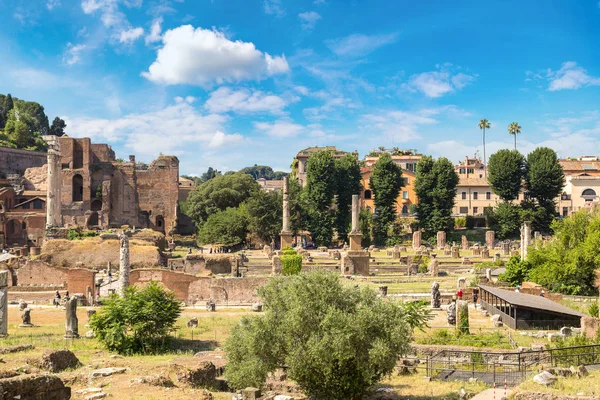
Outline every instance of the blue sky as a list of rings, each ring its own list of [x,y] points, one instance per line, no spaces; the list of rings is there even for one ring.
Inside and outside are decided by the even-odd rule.
[[[600,4],[598,0],[521,1],[233,0],[0,0],[3,27],[0,31],[0,92],[42,103],[51,119],[58,114],[68,122],[67,134],[111,144],[120,158],[134,153],[139,160],[150,161],[160,153],[179,156],[182,174],[200,174],[210,166],[226,171],[254,164],[272,165],[275,169],[288,169],[295,152],[312,145],[333,145],[348,151],[358,150],[361,156],[377,146],[415,148],[424,153],[447,157],[455,162],[482,149],[477,122],[485,116],[493,126],[487,133],[487,153],[513,145],[506,126],[516,120],[523,128],[517,144],[524,154],[541,144],[553,147],[561,156],[600,155]]]

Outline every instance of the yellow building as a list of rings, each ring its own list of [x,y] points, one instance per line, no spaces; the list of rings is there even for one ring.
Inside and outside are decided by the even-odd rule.
[[[398,214],[404,216],[409,216],[409,209],[411,204],[417,204],[418,200],[414,188],[415,173],[408,171],[402,171],[402,175],[404,179],[404,183],[401,189],[397,200],[396,209]],[[374,196],[371,188],[370,187],[370,178],[372,174],[373,166],[369,167],[361,167],[361,173],[362,177],[361,208],[365,208],[369,210],[373,213],[375,209]]]

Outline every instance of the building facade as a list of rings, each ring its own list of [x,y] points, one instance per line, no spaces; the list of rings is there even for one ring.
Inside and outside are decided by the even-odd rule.
[[[576,159],[561,159],[559,162],[563,169],[565,177],[565,183],[562,194],[557,200],[557,210],[561,216],[566,217],[577,211],[584,209],[589,209],[598,206],[600,201],[600,158],[596,156],[583,156]]]
[[[334,146],[330,146],[320,147],[316,146],[307,148],[298,152],[293,162],[292,168],[293,172],[295,169],[296,176],[298,180],[302,187],[306,187],[306,178],[308,161],[310,157],[320,151],[325,150],[330,151],[334,159],[338,159],[343,157],[349,153],[338,149]],[[358,159],[358,154],[356,151],[352,153]]]

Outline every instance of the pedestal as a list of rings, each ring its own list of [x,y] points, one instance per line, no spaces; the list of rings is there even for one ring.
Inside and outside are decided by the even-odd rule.
[[[358,251],[354,251],[350,250],[342,257],[340,265],[341,275],[356,275],[369,276],[369,269],[370,257],[368,252],[362,250]]]
[[[286,247],[292,247],[293,241],[293,236],[291,232],[283,232],[283,230],[280,234],[281,247],[280,248],[282,249]]]
[[[362,238],[362,234],[360,233],[351,233],[348,235],[349,239],[350,247],[350,251],[362,251],[362,244],[361,246]]]

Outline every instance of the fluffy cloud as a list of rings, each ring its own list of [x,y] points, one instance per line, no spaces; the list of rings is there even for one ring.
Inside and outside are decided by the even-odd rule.
[[[257,130],[269,136],[274,137],[287,138],[291,137],[295,137],[301,132],[305,131],[305,127],[287,120],[279,120],[274,122],[255,122],[254,125]]]
[[[403,88],[413,91],[418,91],[431,98],[437,98],[463,88],[471,83],[475,80],[476,75],[470,75],[459,72],[458,74],[453,71],[458,68],[453,68],[451,64],[444,64],[443,66],[439,66],[437,71],[426,72],[410,76],[408,83],[403,84]]]
[[[340,56],[346,56],[351,57],[367,55],[381,47],[395,42],[398,36],[396,32],[391,34],[379,35],[373,35],[353,34],[346,37],[327,41],[326,44],[334,53]]]
[[[158,50],[157,58],[152,64],[147,72],[141,74],[152,82],[168,84],[191,84],[209,87],[215,83],[220,84],[227,82],[239,82],[245,80],[261,79],[265,77],[288,72],[289,68],[285,56],[271,56],[258,50],[252,42],[232,41],[226,38],[223,32],[199,28],[195,29],[190,25],[186,25],[166,31],[163,37],[163,47]]]
[[[150,33],[146,36],[145,41],[146,45],[159,41],[162,39],[161,35],[162,29],[161,25],[163,21],[162,17],[153,21],[153,22],[150,29]]]
[[[575,63],[575,62],[570,61],[562,64],[561,68],[557,71],[548,70],[547,77],[550,82],[548,89],[550,91],[554,91],[572,89],[578,89],[587,86],[595,86],[600,85],[600,78],[589,76],[586,70]]]
[[[143,36],[144,32],[143,28],[139,27],[137,28],[132,28],[127,30],[123,30],[120,34],[119,41],[122,43],[126,44],[130,44],[132,43]]]
[[[187,101],[182,101],[178,103],[159,110],[140,114],[130,114],[114,119],[98,119],[82,117],[78,118],[64,118],[68,125],[67,131],[70,136],[86,135],[96,142],[121,143],[128,149],[143,156],[155,157],[161,152],[168,154],[183,154],[187,152],[197,152],[205,146],[212,148],[235,145],[245,140],[241,134],[226,134],[223,126],[227,118],[221,115],[211,114],[205,115],[201,114]]]
[[[81,5],[82,9],[85,14],[91,14],[100,13],[103,25],[108,28],[116,27],[120,27],[127,24],[125,15],[119,11],[117,0],[82,0]]]
[[[281,6],[281,1],[279,0],[264,0],[263,3],[263,9],[265,13],[270,15],[274,15],[277,17],[282,17],[285,15],[285,11]]]
[[[305,12],[298,14],[298,16],[301,22],[301,25],[302,29],[306,30],[310,30],[314,29],[316,23],[321,17],[319,14],[313,11],[309,11],[311,12]]]
[[[222,87],[212,92],[205,104],[206,109],[213,113],[237,112],[242,114],[257,113],[265,112],[275,114],[281,114],[287,105],[287,101],[277,95],[269,94],[259,91],[252,91],[244,88],[234,89],[227,87]]]
[[[67,48],[63,54],[63,61],[66,65],[71,66],[77,64],[81,62],[81,54],[89,47],[83,44],[75,45],[71,44],[73,43],[68,43]]]
[[[46,6],[48,10],[51,10],[60,5],[60,0],[47,0],[46,2]]]

